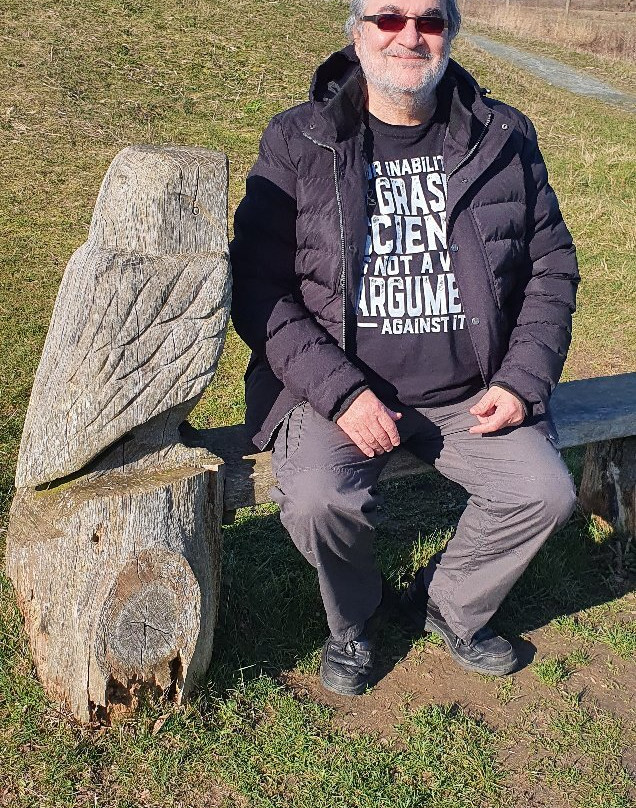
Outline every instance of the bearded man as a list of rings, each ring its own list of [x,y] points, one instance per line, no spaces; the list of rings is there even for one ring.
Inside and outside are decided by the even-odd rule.
[[[352,43],[317,68],[307,102],[274,117],[263,136],[258,159],[248,177],[246,196],[237,209],[231,255],[234,279],[233,318],[236,330],[253,351],[246,375],[247,425],[258,448],[272,447],[281,519],[300,552],[316,568],[330,632],[322,653],[320,674],[323,687],[342,694],[360,694],[374,678],[374,640],[370,627],[383,599],[383,580],[373,555],[373,537],[379,502],[377,479],[394,447],[404,446],[470,492],[468,504],[447,547],[418,572],[401,599],[404,610],[424,630],[440,633],[457,663],[481,674],[505,675],[518,665],[513,645],[490,629],[489,620],[548,536],[569,518],[576,502],[572,480],[556,449],[548,402],[562,370],[569,343],[578,275],[574,247],[550,185],[531,122],[517,110],[490,98],[448,54],[461,22],[456,0],[352,0],[347,27]]]

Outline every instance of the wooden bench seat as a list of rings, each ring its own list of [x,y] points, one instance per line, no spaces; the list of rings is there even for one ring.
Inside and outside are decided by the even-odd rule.
[[[558,384],[552,399],[552,411],[559,435],[559,447],[563,448],[619,441],[636,435],[636,372],[614,376],[594,378]],[[224,507],[228,518],[237,508],[270,502],[269,489],[275,482],[271,467],[271,452],[257,452],[245,433],[244,425],[197,430],[186,424],[183,432],[184,441],[190,445],[203,446],[222,460],[225,467],[225,484]],[[405,449],[400,448],[393,453],[380,479],[389,479],[425,472],[428,467]]]

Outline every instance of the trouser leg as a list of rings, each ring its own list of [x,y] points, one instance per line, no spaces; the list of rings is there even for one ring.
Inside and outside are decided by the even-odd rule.
[[[470,640],[476,631],[485,625],[550,534],[566,522],[575,507],[576,494],[571,476],[554,446],[533,426],[524,426],[487,436],[472,434],[467,430],[477,422],[467,411],[481,395],[459,405],[417,411],[435,423],[440,433],[438,448],[433,454],[433,462],[442,474],[463,486],[470,494],[467,506],[445,551],[433,560],[424,573],[422,582],[427,585],[430,597],[439,607],[454,632],[464,640]],[[418,453],[430,452],[431,446],[421,441]]]
[[[279,504],[281,520],[299,551],[317,570],[321,594],[331,634],[344,643],[358,636],[380,603],[382,592],[382,581],[373,550],[373,537],[378,505],[381,499],[376,487],[378,476],[388,456],[366,458],[339,427],[318,415],[306,404],[295,409],[282,425],[275,442],[272,463],[278,486],[272,490],[272,498]]]

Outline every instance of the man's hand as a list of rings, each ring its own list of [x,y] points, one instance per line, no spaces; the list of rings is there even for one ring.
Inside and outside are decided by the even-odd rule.
[[[337,420],[336,424],[342,429],[366,456],[371,457],[390,451],[400,444],[400,438],[395,422],[401,418],[401,414],[393,411],[385,406],[374,394],[371,390],[365,390],[360,394]]]
[[[518,425],[522,423],[525,417],[524,409],[520,400],[511,393],[504,389],[493,385],[474,406],[468,411],[477,417],[479,424],[470,428],[468,432],[476,434],[492,433],[505,427]]]

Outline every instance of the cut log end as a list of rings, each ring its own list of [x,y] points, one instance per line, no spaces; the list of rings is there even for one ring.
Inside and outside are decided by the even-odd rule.
[[[200,593],[197,581],[186,559],[167,550],[150,549],[142,552],[125,566],[118,575],[105,602],[99,619],[94,648],[96,659],[103,673],[121,682],[128,681],[152,682],[164,694],[175,687],[174,671],[176,659],[191,658],[200,618]]]

